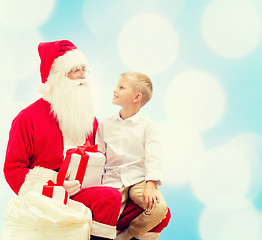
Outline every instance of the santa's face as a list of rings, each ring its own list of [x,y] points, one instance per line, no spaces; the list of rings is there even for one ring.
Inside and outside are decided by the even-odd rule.
[[[89,72],[87,71],[85,66],[81,66],[81,69],[80,67],[76,67],[71,70],[67,75],[68,78],[72,80],[83,79],[87,78],[86,77],[86,74]]]
[[[48,101],[51,103],[54,114],[58,120],[60,129],[61,129],[64,139],[65,145],[81,145],[85,143],[86,138],[93,128],[94,115],[93,104],[93,97],[89,79],[86,75],[86,72],[84,68],[74,68],[66,75],[60,75],[60,77],[53,80],[52,89],[49,96]]]

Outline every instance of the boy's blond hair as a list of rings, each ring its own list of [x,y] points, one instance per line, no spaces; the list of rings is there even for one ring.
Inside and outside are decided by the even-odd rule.
[[[126,79],[124,80],[130,81],[130,82],[135,89],[137,91],[142,94],[142,96],[141,107],[145,105],[151,98],[153,93],[153,86],[151,81],[149,77],[146,75],[142,73],[136,72],[125,72],[120,75],[120,77]]]

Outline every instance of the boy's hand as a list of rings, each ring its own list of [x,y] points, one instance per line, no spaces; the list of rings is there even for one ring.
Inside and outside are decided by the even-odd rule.
[[[156,192],[156,181],[150,181],[152,180],[148,181],[147,182],[144,191],[143,195],[143,199],[144,205],[146,210],[150,210],[154,207],[152,206],[156,206],[156,204],[160,202],[159,198]]]

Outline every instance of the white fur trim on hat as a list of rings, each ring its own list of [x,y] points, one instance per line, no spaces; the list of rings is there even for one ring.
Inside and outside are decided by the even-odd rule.
[[[22,197],[23,196],[28,192],[34,189],[34,187],[40,184],[42,185],[46,184],[49,180],[56,181],[57,172],[54,171],[46,168],[40,167],[34,167],[34,168],[29,170],[28,174],[26,175],[25,180],[19,191],[18,195]]]
[[[53,63],[51,69],[51,73],[61,72],[68,73],[72,68],[76,67],[87,66],[87,61],[85,57],[82,53],[82,52],[77,49],[66,52],[64,55],[56,58]]]

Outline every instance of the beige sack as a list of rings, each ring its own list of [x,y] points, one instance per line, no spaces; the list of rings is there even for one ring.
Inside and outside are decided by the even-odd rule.
[[[10,200],[8,208],[5,213],[5,226],[2,237],[2,240],[72,240],[76,239],[79,240],[89,240],[92,221],[92,215],[90,209],[78,202],[70,200],[67,206],[55,200],[42,195],[34,191],[30,191],[21,198]]]

